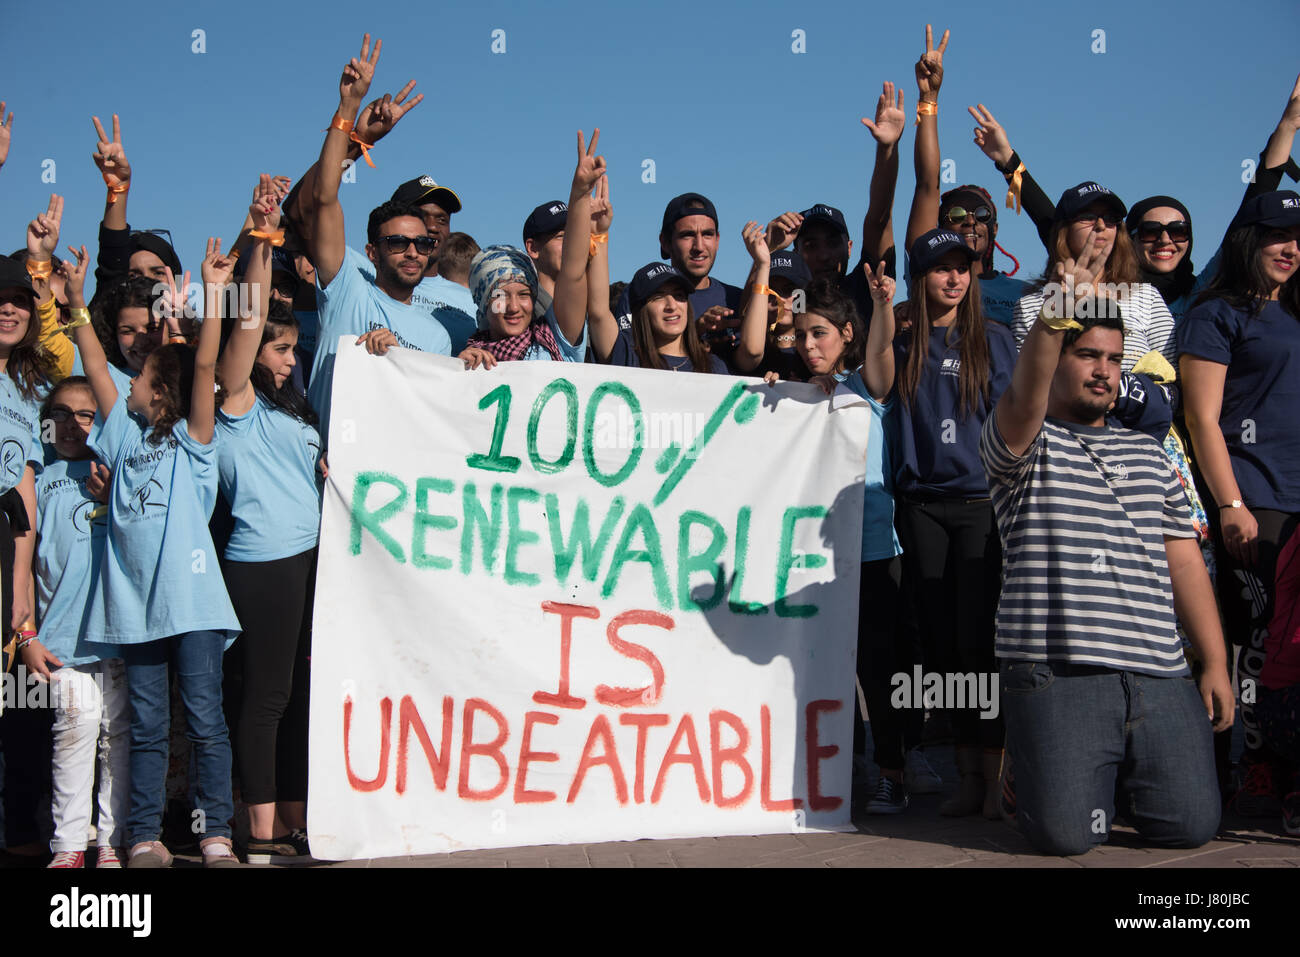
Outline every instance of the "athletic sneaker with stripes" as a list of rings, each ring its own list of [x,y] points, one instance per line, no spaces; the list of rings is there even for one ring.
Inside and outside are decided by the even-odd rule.
[[[84,851],[59,851],[54,854],[53,858],[47,868],[52,869],[79,869],[84,867]]]

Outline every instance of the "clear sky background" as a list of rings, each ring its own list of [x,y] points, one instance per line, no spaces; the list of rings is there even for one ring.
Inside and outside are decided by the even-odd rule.
[[[600,126],[615,213],[610,246],[614,279],[658,257],[657,236],[665,202],[682,191],[702,191],[719,209],[722,240],[714,276],[739,284],[749,268],[740,234],[743,223],[825,202],[842,208],[858,241],[875,145],[858,118],[872,115],[882,79],[903,84],[909,118],[917,101],[913,65],[924,49],[924,23],[951,30],[939,114],[942,156],[955,162],[956,182],[981,184],[1002,203],[1003,181],[973,142],[968,103],[989,106],[1050,197],[1087,178],[1106,184],[1130,204],[1156,192],[1177,196],[1193,211],[1196,266],[1208,261],[1241,197],[1243,161],[1256,158],[1281,113],[1300,66],[1300,4],[1290,0],[1062,4],[1009,0],[999,3],[667,2],[602,6],[567,1],[371,4],[328,0],[310,7],[243,0],[36,5],[4,0],[0,96],[16,114],[12,150],[0,177],[0,223],[10,236],[5,252],[21,247],[26,225],[56,191],[66,198],[63,240],[93,247],[105,191],[90,157],[96,141],[90,117],[119,113],[133,178],[128,217],[133,228],[169,227],[184,265],[197,269],[208,234],[233,239],[260,171],[299,178],[316,157],[335,106],[340,70],[367,31],[385,43],[370,97],[416,79],[426,98],[375,151],[376,170],[359,165],[356,183],[342,186],[348,242],[363,247],[367,213],[404,180],[426,173],[460,193],[465,209],[451,223],[481,243],[521,243],[522,220],[538,203],[567,196],[576,155],[576,129]],[[1001,210],[999,241],[1022,261],[1020,279],[1038,274],[1046,257],[1027,217]],[[912,188],[913,128],[903,136],[895,231],[904,229]],[[492,53],[494,30],[505,30],[505,53]],[[807,52],[792,52],[795,30],[802,30]],[[1104,30],[1105,53],[1093,53],[1095,30]],[[654,161],[655,182],[642,182],[646,159]],[[193,52],[201,29],[205,53]]]

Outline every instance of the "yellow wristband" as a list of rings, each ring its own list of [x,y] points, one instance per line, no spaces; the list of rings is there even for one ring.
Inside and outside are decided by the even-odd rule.
[[[71,332],[77,328],[91,324],[91,318],[89,310],[84,307],[75,307],[69,309],[69,315],[72,317],[70,322],[61,326],[60,331],[71,336]]]
[[[1038,316],[1039,321],[1043,322],[1047,327],[1055,331],[1077,330],[1081,331],[1085,328],[1072,318],[1064,317],[1060,317],[1049,315],[1046,304],[1043,305]]]
[[[42,262],[29,259],[26,260],[26,269],[29,275],[34,279],[47,279],[52,275],[53,267],[52,260]]]

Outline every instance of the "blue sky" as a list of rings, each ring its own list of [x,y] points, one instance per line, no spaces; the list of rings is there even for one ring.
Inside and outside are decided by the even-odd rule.
[[[923,50],[925,20],[952,31],[939,117],[942,154],[955,163],[957,181],[980,183],[1002,201],[1001,178],[973,143],[967,104],[986,103],[1050,196],[1086,178],[1107,184],[1129,203],[1156,192],[1175,195],[1193,211],[1197,266],[1208,260],[1241,196],[1243,160],[1255,158],[1275,125],[1299,69],[1300,8],[1291,0],[1263,0],[1236,14],[1209,0],[1181,3],[1096,2],[1083,7],[1008,0],[998,5],[745,2],[599,6],[563,2],[388,5],[324,2],[310,9],[235,0],[179,4],[150,1],[119,5],[10,6],[0,40],[0,96],[16,114],[13,147],[0,177],[0,221],[11,234],[6,251],[22,246],[25,225],[56,191],[66,197],[64,242],[94,244],[105,191],[90,157],[96,143],[90,116],[122,115],[124,144],[135,174],[128,215],[133,227],[170,227],[185,265],[196,267],[208,234],[233,238],[260,171],[299,177],[314,160],[335,106],[340,69],[367,30],[385,44],[371,93],[394,91],[413,77],[426,98],[374,152],[378,169],[359,168],[356,182],[342,187],[348,240],[362,247],[366,215],[402,181],[425,172],[459,192],[466,207],[451,223],[480,241],[520,244],[522,221],[536,203],[568,196],[578,128],[601,127],[615,216],[610,245],[614,279],[657,257],[657,234],[666,200],[689,189],[707,194],[718,207],[723,238],[714,275],[739,284],[749,265],[740,235],[743,222],[826,201],[843,209],[856,236],[865,208],[874,144],[858,118],[872,113],[882,79],[904,84],[909,115],[917,102],[912,65]],[[999,240],[1023,262],[1020,277],[1037,274],[1046,258],[1027,218],[1002,210]],[[913,131],[904,135],[895,219],[902,231],[912,190]],[[493,30],[505,30],[505,53],[492,53]],[[1105,30],[1105,53],[1092,53],[1094,30]],[[806,53],[792,52],[794,30],[803,30]],[[642,182],[646,159],[654,161],[655,183]],[[194,30],[203,30],[206,52],[194,53]]]

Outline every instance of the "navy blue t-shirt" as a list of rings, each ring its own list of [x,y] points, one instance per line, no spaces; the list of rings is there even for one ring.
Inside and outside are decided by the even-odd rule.
[[[629,367],[641,367],[642,364],[636,352],[632,335],[629,331],[620,331],[611,350],[608,364]],[[689,357],[668,355],[661,353],[661,357],[667,365],[668,371],[695,371]],[[715,355],[709,354],[709,372],[716,374],[729,374],[726,365]]]
[[[689,303],[697,320],[712,306],[723,305],[734,311],[730,319],[740,319],[740,304],[742,289],[722,282],[714,277],[710,277],[710,283],[708,287],[690,292]],[[629,295],[626,287],[621,294],[617,306],[617,319],[621,330],[631,330],[631,311]],[[728,335],[712,344],[717,352],[733,351],[739,338],[739,328],[727,330]]]
[[[1248,507],[1300,513],[1300,318],[1290,315],[1278,302],[1268,302],[1254,318],[1219,298],[1194,307],[1177,326],[1178,352],[1227,366],[1219,423],[1242,497]]]
[[[970,414],[963,416],[961,405],[959,344],[945,342],[950,328],[936,328],[931,331],[928,356],[914,398],[910,405],[900,399],[901,428],[895,487],[898,493],[959,498],[979,498],[990,494],[979,450],[982,425],[1009,384],[1017,358],[1015,339],[1009,329],[991,321],[984,326],[990,354],[989,398]],[[910,331],[894,339],[896,376],[901,379],[911,338]]]

